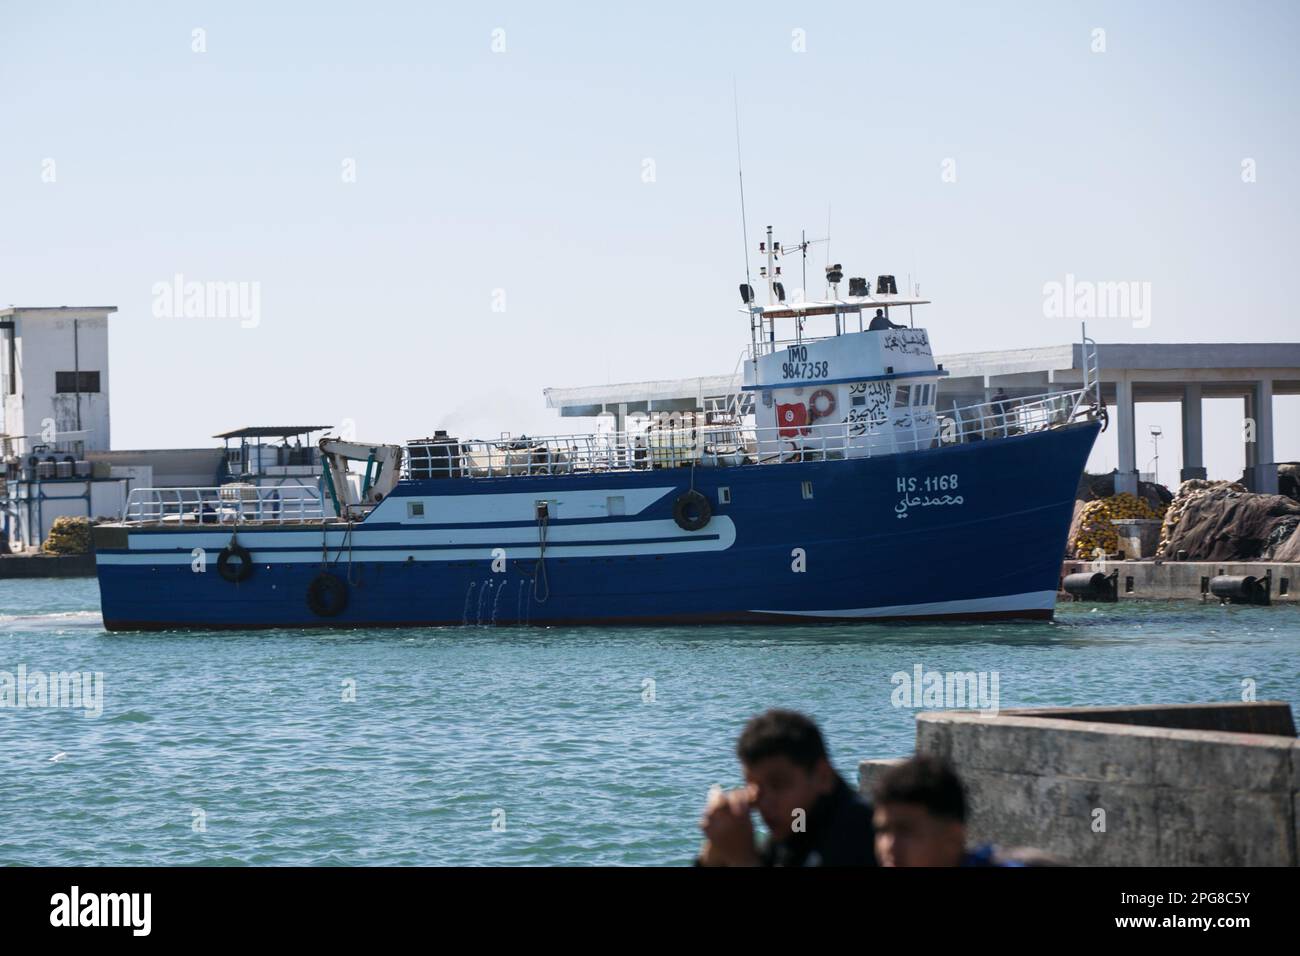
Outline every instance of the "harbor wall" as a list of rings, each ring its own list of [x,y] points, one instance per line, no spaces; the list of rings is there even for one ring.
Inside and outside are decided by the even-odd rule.
[[[917,715],[916,752],[938,756],[951,763],[968,787],[970,842],[1033,847],[1077,865],[1152,866],[1156,865],[1297,866],[1297,816],[1300,812],[1300,749],[1289,704],[1277,702],[1169,706],[1009,710],[988,718],[972,712],[924,712]],[[859,787],[866,795],[882,772],[899,760],[865,760],[859,767]]]
[[[94,553],[74,555],[51,555],[39,553],[29,554],[0,556],[0,579],[54,577],[93,577],[96,573]]]
[[[1218,576],[1251,576],[1262,578],[1271,573],[1271,603],[1296,604],[1300,599],[1300,562],[1258,562],[1142,561],[1070,561],[1062,566],[1061,579],[1072,572],[1099,571],[1108,574],[1118,570],[1118,600],[1188,600],[1218,604],[1219,599],[1209,592],[1209,580]],[[1072,599],[1062,591],[1058,595],[1058,601],[1067,602]]]

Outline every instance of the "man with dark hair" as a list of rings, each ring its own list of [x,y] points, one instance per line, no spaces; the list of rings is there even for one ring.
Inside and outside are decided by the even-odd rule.
[[[736,747],[747,786],[730,792],[713,789],[700,825],[705,837],[698,863],[708,866],[874,866],[871,806],[849,787],[832,767],[820,732],[813,720],[789,710],[770,710],[751,719],[741,734]],[[769,838],[760,845],[756,840],[751,812],[757,811],[769,831]]]
[[[868,331],[874,331],[906,328],[906,326],[898,324],[892,323],[885,314],[883,309],[877,308],[875,316],[869,324]]]
[[[964,787],[959,777],[945,762],[929,755],[918,755],[886,771],[873,787],[875,843],[877,857],[883,867],[922,867],[1055,865],[1061,862],[1036,851],[1025,850],[1003,855],[990,845],[968,851],[966,847],[967,800]]]

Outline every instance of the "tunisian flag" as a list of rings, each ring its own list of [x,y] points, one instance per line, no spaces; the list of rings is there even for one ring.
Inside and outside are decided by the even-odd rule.
[[[808,423],[807,407],[801,403],[777,404],[778,435],[782,437],[794,437],[808,434],[809,429],[805,427]]]

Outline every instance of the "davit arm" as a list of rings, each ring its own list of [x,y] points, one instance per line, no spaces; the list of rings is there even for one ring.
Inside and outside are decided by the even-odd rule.
[[[348,506],[368,506],[376,504],[388,495],[399,480],[403,448],[397,445],[371,445],[326,437],[319,441],[328,492],[334,502],[336,510],[341,516]],[[361,461],[366,463],[359,500],[353,500],[347,476],[349,461]]]

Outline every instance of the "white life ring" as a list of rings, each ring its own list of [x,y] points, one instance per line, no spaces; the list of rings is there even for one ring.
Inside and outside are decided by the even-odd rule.
[[[808,402],[810,417],[814,419],[827,418],[834,414],[837,404],[835,394],[830,389],[822,388],[812,394]]]

